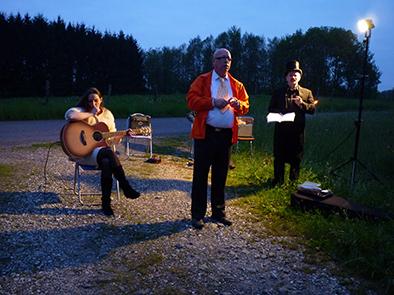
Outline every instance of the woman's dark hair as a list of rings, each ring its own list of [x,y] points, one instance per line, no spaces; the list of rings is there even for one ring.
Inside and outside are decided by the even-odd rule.
[[[100,107],[103,107],[104,105],[104,98],[101,93],[97,88],[93,87],[87,89],[83,96],[80,99],[77,105],[77,107],[81,107],[85,109],[88,109],[89,107],[89,103],[88,98],[90,94],[97,94],[102,100]]]

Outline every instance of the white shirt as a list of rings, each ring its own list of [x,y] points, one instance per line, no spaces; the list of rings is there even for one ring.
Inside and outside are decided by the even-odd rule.
[[[230,106],[226,112],[222,112],[219,108],[215,107],[209,111],[206,123],[214,127],[221,128],[232,128],[234,123],[234,111]],[[220,83],[220,77],[214,70],[212,74],[211,87],[211,95],[214,99],[213,93],[216,97]],[[228,75],[227,74],[224,78],[226,86],[227,86],[229,98],[233,96],[233,95]]]

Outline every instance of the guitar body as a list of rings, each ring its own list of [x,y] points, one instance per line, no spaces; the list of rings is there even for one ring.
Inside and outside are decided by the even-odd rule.
[[[74,122],[70,122],[65,124],[62,129],[60,135],[60,139],[63,150],[67,155],[73,158],[82,158],[89,155],[93,150],[94,148],[108,145],[103,137],[103,133],[109,132],[109,130],[106,124],[102,122],[100,122],[94,125],[90,125],[83,121],[76,121]]]

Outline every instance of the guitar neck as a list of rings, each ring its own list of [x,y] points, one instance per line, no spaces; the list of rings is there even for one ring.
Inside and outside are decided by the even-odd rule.
[[[102,132],[102,134],[101,132],[103,139],[107,139],[113,137],[122,137],[126,135],[127,135],[128,130],[121,130],[123,131],[107,132]]]
[[[103,139],[105,140],[112,137],[122,137],[127,135],[129,131],[130,130],[121,130],[123,131],[109,132],[102,132],[101,134]],[[141,133],[141,135],[149,135],[149,134],[151,131],[152,130],[148,127],[141,127],[143,128],[139,128],[131,129],[131,134],[136,134]]]

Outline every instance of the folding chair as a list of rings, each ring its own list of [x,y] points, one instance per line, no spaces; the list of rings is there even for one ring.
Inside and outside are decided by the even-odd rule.
[[[98,175],[100,178],[101,170],[96,166],[94,165],[84,165],[80,163],[77,161],[75,161],[74,186],[74,195],[78,195],[80,204],[82,205],[84,204],[82,198],[82,196],[86,196],[101,195],[101,188],[100,190],[92,191],[83,191],[82,189],[81,182],[82,172],[85,171],[92,171],[99,172],[100,174]],[[116,192],[118,201],[120,200],[120,195],[119,182],[115,179]],[[93,173],[88,173],[91,174]],[[100,188],[100,183],[99,186]]]
[[[253,151],[253,143],[255,139],[253,135],[253,130],[254,118],[249,116],[242,116],[238,117],[238,134],[237,149],[238,152],[239,148],[239,142],[249,142],[250,148],[250,152],[252,155]]]
[[[126,153],[129,157],[131,153],[131,144],[136,142],[143,141],[147,143],[146,149],[150,154],[150,158],[154,157],[153,156],[153,146],[152,133],[151,116],[140,113],[134,113],[129,116],[127,120],[127,124],[126,128],[130,128],[134,131],[135,135],[129,136],[126,137]]]

